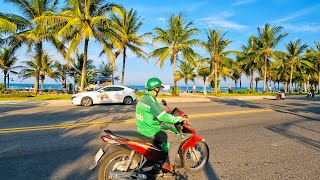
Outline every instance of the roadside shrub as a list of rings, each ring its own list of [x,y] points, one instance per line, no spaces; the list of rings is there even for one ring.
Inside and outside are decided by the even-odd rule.
[[[245,90],[234,90],[233,89],[232,94],[246,94],[248,92]]]
[[[18,94],[0,94],[0,98],[11,98],[26,97],[35,97],[30,93],[20,93]]]
[[[176,95],[178,95],[179,97],[180,92],[180,88],[178,86],[176,89]],[[171,90],[172,93],[171,93],[173,96],[173,87]]]
[[[1,94],[5,91],[6,87],[5,84],[0,84],[0,94]]]

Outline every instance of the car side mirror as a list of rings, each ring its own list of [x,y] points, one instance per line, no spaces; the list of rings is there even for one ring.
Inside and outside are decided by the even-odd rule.
[[[167,106],[167,104],[165,100],[163,98],[161,101],[164,106]]]

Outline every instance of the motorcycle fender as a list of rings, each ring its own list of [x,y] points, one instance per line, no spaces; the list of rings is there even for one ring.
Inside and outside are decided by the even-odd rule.
[[[99,149],[94,158],[94,160],[92,164],[90,165],[89,170],[93,170],[99,163],[100,162],[101,162],[100,160],[104,158],[108,151],[109,151],[110,147],[109,145],[106,145],[106,147],[102,149],[102,148]]]
[[[191,137],[183,144],[181,150],[182,148],[182,152],[185,152],[186,151],[188,147],[194,147],[196,142],[199,142],[204,140],[202,137],[195,135]]]

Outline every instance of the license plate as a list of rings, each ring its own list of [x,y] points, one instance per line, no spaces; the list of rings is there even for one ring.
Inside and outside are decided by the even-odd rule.
[[[99,150],[95,156],[94,159],[97,164],[103,155],[104,153],[105,152],[101,149],[99,149]]]

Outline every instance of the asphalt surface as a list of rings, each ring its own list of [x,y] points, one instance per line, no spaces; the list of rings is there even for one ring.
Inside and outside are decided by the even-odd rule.
[[[212,98],[211,102],[191,103],[177,103],[169,104],[170,107],[179,107],[190,115],[190,120],[197,133],[205,138],[210,150],[210,160],[206,167],[205,171],[199,174],[183,174],[180,178],[189,179],[307,179],[320,179],[320,98],[311,99],[300,97],[277,101],[268,99],[245,101],[230,99]],[[113,105],[98,105],[90,107],[85,107],[69,105],[55,106],[39,103],[12,103],[8,104],[0,104],[0,180],[29,179],[96,179],[97,171],[87,171],[97,150],[104,145],[100,138],[104,129],[117,130],[135,130],[134,115],[135,106]]]

